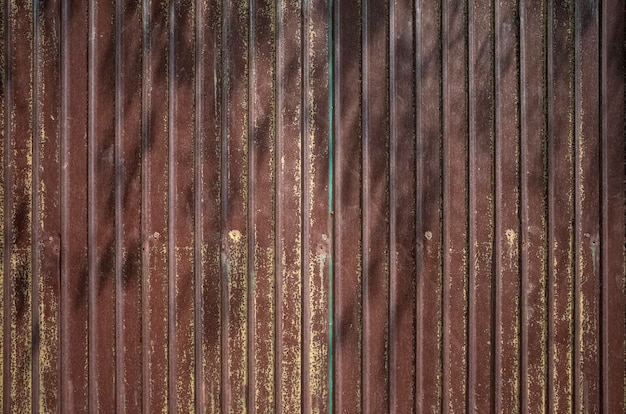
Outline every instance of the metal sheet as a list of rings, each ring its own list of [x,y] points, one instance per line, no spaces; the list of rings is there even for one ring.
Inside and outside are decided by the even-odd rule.
[[[613,42],[624,39],[624,5],[577,1],[479,1],[336,2],[335,9],[335,280],[335,401],[340,412],[407,412],[406,399],[416,412],[584,412],[623,411],[624,381],[612,365],[623,371],[625,289],[624,224],[624,45]],[[414,78],[407,79],[402,65],[412,61]],[[403,320],[407,307],[415,311]],[[405,50],[407,35],[413,47]]]
[[[468,412],[625,412],[626,284],[626,10],[622,1],[373,1],[169,1],[61,0],[28,2],[0,1],[1,137],[0,320],[2,412]]]

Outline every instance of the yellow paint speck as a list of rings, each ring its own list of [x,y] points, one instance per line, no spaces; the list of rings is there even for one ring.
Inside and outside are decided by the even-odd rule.
[[[516,242],[517,236],[516,232],[512,229],[507,229],[506,231],[506,235],[508,243],[510,247],[513,247],[514,243]]]
[[[231,241],[237,243],[240,241],[242,236],[240,231],[236,230],[232,230],[228,233]]]

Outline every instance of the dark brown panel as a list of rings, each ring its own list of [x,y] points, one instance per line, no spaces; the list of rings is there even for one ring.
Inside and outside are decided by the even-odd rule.
[[[30,412],[33,408],[32,394],[33,364],[31,351],[33,343],[31,327],[33,320],[33,295],[32,262],[33,176],[32,172],[33,152],[33,73],[32,69],[33,49],[33,5],[8,1],[6,5],[7,25],[5,29],[7,39],[4,71],[7,81],[5,131],[5,174],[4,178],[5,194],[9,194],[4,207],[5,229],[4,290],[4,314],[9,318],[5,320],[4,337],[5,342],[3,359],[5,363],[4,380],[6,404],[5,410],[15,412]]]
[[[442,410],[443,388],[443,348],[442,344],[443,326],[442,280],[443,274],[443,230],[441,220],[443,212],[443,182],[441,172],[443,163],[442,64],[442,11],[441,4],[428,1],[421,1],[416,10],[416,121],[417,143],[417,196],[416,209],[417,272],[416,357],[416,411],[420,413]]]
[[[495,132],[494,128],[495,104],[494,88],[495,62],[494,58],[495,32],[494,22],[495,12],[493,2],[477,1],[469,6],[469,137],[469,261],[469,339],[468,405],[475,412],[489,412],[493,409],[495,372],[494,339],[493,291],[495,284],[493,255],[494,249],[494,213],[494,188],[495,184],[494,163]]]
[[[388,45],[387,40],[388,20],[380,18],[388,14],[388,2],[364,0],[362,6],[362,33],[363,39],[362,72],[362,154],[363,170],[362,193],[363,216],[362,220],[363,232],[363,354],[362,358],[363,370],[363,411],[369,413],[384,412],[389,409],[388,335],[389,331],[388,317],[389,261],[389,160],[389,117],[387,105],[388,101]]]
[[[574,410],[580,412],[601,412],[599,342],[600,324],[600,286],[597,281],[600,275],[600,259],[598,255],[600,246],[600,174],[598,161],[600,156],[599,79],[599,15],[598,4],[581,0],[576,6],[575,25],[575,97],[576,101],[575,118],[575,185],[574,194],[576,198],[575,251],[575,349]]]
[[[59,162],[60,138],[59,120],[60,116],[60,12],[59,3],[54,1],[35,5],[38,7],[35,15],[35,46],[36,58],[35,63],[34,102],[36,115],[33,138],[37,144],[33,149],[34,187],[33,202],[36,207],[33,215],[34,233],[40,235],[33,246],[34,284],[36,283],[33,302],[34,332],[35,338],[39,338],[36,351],[34,367],[38,365],[33,378],[33,412],[59,412],[61,397],[57,394],[60,363],[59,329],[60,289],[59,271],[60,267],[60,166]]]
[[[573,410],[573,331],[574,245],[573,231],[574,209],[572,194],[574,173],[573,156],[573,92],[573,7],[564,2],[548,2],[548,48],[547,52],[548,68],[548,139],[548,187],[549,197],[548,204],[549,276],[548,301],[550,305],[548,333],[549,352],[548,395],[549,406],[556,411],[569,412]]]
[[[97,1],[91,0],[88,7],[88,99],[87,114],[88,128],[87,132],[88,158],[88,212],[89,310],[88,332],[89,338],[89,411],[99,411],[116,405],[116,369],[106,369],[112,366],[117,367],[118,357],[115,347],[115,316],[119,309],[115,301],[116,285],[116,177],[115,170],[118,153],[116,143],[115,91],[116,87],[115,44],[115,5],[113,1]]]
[[[221,379],[221,334],[222,330],[220,291],[222,287],[221,281],[220,254],[221,198],[220,187],[222,178],[220,165],[221,149],[221,69],[220,65],[221,47],[221,7],[219,2],[208,3],[200,2],[197,6],[195,26],[196,30],[196,130],[197,138],[195,150],[195,215],[196,225],[195,229],[196,313],[195,325],[196,367],[195,375],[197,407],[196,412],[218,413],[221,405],[221,392],[223,385]]]
[[[305,2],[303,29],[304,50],[303,61],[304,68],[303,111],[304,119],[302,140],[303,148],[303,185],[302,189],[303,201],[303,328],[304,353],[303,358],[303,400],[304,412],[313,413],[329,412],[329,386],[330,382],[329,357],[330,353],[329,342],[329,272],[331,264],[330,249],[329,193],[330,189],[329,164],[330,157],[328,141],[330,132],[329,111],[330,100],[328,95],[330,78],[329,55],[329,18],[331,10],[326,2]]]
[[[600,125],[601,137],[601,231],[600,248],[602,300],[601,317],[601,343],[599,351],[601,357],[602,369],[601,408],[606,412],[626,412],[626,401],[624,397],[624,373],[626,369],[626,360],[624,353],[626,346],[626,254],[624,247],[626,240],[626,188],[625,175],[626,141],[624,137],[625,125],[625,105],[624,101],[626,64],[626,5],[617,1],[606,1],[600,11],[602,28],[601,33],[601,103]]]
[[[416,201],[415,164],[415,129],[414,93],[413,24],[407,17],[412,15],[412,1],[399,1],[389,3],[389,124],[389,215],[390,236],[389,262],[389,412],[410,413],[414,405],[415,391],[414,381],[415,375],[414,333],[415,319],[415,222]]]
[[[169,102],[168,113],[169,121],[168,150],[169,166],[168,187],[169,277],[169,365],[169,411],[174,412],[192,412],[194,408],[194,359],[195,354],[194,345],[194,219],[195,202],[194,187],[194,160],[195,128],[194,110],[195,100],[194,94],[195,86],[195,49],[194,4],[189,0],[170,3],[169,57],[168,76]]]
[[[226,334],[227,344],[225,381],[226,395],[223,404],[228,411],[240,412],[249,409],[246,388],[248,378],[247,361],[248,355],[248,331],[247,327],[248,307],[248,243],[250,232],[247,221],[249,178],[248,174],[249,106],[248,86],[249,44],[248,5],[224,2],[223,63],[223,97],[224,125],[222,138],[225,143],[223,173],[224,181],[222,195],[223,221],[222,225],[226,279],[223,294],[227,295],[223,319],[227,326]]]
[[[468,146],[467,64],[467,5],[452,1],[444,0],[442,8],[442,20],[443,134],[443,290],[443,410],[462,412],[468,410],[466,396],[468,355],[467,340],[468,282],[467,278],[468,260],[468,193],[467,189],[468,177]]]
[[[60,383],[61,397],[60,412],[88,412],[88,295],[89,289],[88,278],[87,171],[87,93],[88,87],[87,70],[88,54],[87,56],[88,14],[87,4],[64,2],[61,5],[61,115],[60,119],[61,147],[60,155],[61,173],[61,293],[60,301],[61,321],[61,346],[62,350]]]
[[[147,2],[143,8],[142,76],[144,80],[142,94],[142,183],[142,340],[143,347],[142,364],[143,397],[142,402],[143,412],[164,411],[168,409],[168,324],[168,282],[167,275],[169,239],[168,224],[168,119],[168,42],[169,12],[167,3]]]
[[[335,339],[334,348],[335,356],[334,371],[335,389],[334,400],[336,412],[343,413],[353,411],[361,412],[362,364],[361,360],[362,348],[362,275],[361,182],[362,178],[361,103],[362,97],[360,83],[353,80],[360,78],[361,24],[359,2],[337,1],[335,5],[334,36],[335,47],[334,108],[335,123],[334,130],[334,244],[334,280],[335,308],[334,317]]]
[[[116,240],[116,347],[117,364],[116,377],[116,402],[117,412],[141,413],[142,399],[141,308],[142,304],[141,251],[141,219],[142,148],[141,144],[142,76],[142,19],[142,11],[140,1],[120,3],[116,1],[115,18],[115,27],[116,97],[115,101],[116,173],[115,216]]]
[[[495,407],[496,412],[509,411],[516,412],[520,410],[520,389],[526,385],[520,382],[520,359],[526,356],[520,354],[520,283],[519,260],[520,237],[519,208],[519,119],[518,105],[519,99],[517,6],[514,1],[499,1],[495,6],[495,91],[496,95],[495,134],[495,240],[494,252],[495,268]]]
[[[624,411],[625,279],[625,33],[626,9],[618,2],[563,1],[302,1],[57,1],[1,2],[1,222],[2,412],[178,411],[211,412],[471,412]]]
[[[248,226],[250,230],[248,244],[250,290],[248,316],[249,337],[248,348],[250,353],[248,390],[249,412],[274,412],[275,322],[274,278],[275,268],[275,230],[274,226],[275,208],[275,119],[275,58],[273,45],[275,41],[275,10],[272,2],[262,0],[250,2],[250,47],[249,58],[250,64],[249,93],[249,195]]]
[[[302,200],[301,196],[302,174],[302,145],[300,139],[302,120],[302,73],[301,44],[302,34],[300,5],[284,0],[277,4],[277,69],[277,155],[277,204],[276,208],[277,292],[276,304],[277,310],[277,332],[276,405],[278,413],[288,413],[301,410],[303,369],[302,362],[302,283],[301,279],[302,265]]]
[[[547,11],[545,2],[533,1],[527,3],[520,10],[520,150],[521,244],[520,261],[521,281],[521,337],[520,349],[523,356],[521,360],[521,384],[525,384],[521,392],[521,411],[526,412],[540,412],[549,410],[547,390],[548,379],[547,338],[548,329],[547,324],[548,307],[547,294],[548,245],[547,234],[547,168],[546,89],[545,28]]]

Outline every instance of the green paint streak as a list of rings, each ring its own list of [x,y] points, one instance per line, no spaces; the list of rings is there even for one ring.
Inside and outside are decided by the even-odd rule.
[[[328,149],[329,153],[328,194],[328,206],[332,229],[334,227],[333,204],[333,178],[333,135],[334,121],[333,117],[334,113],[334,42],[333,33],[334,7],[333,0],[328,0],[329,15],[328,28],[329,87],[329,128]],[[328,370],[329,384],[329,412],[333,413],[333,385],[333,365],[334,361],[333,344],[333,335],[334,301],[333,292],[334,288],[333,283],[333,257],[334,233],[332,230],[329,235],[330,239],[331,247],[329,255],[329,345],[329,366]]]

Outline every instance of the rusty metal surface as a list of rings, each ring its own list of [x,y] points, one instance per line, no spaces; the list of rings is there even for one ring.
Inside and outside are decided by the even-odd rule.
[[[622,1],[550,0],[245,1],[59,0],[27,2],[0,0],[1,87],[0,286],[0,383],[2,412],[400,412],[626,412],[626,9]]]
[[[339,412],[624,412],[625,382],[625,202],[624,45],[626,16],[623,4],[582,1],[376,1],[335,2],[335,156],[334,160],[335,230],[334,259],[335,291],[335,406]]]

